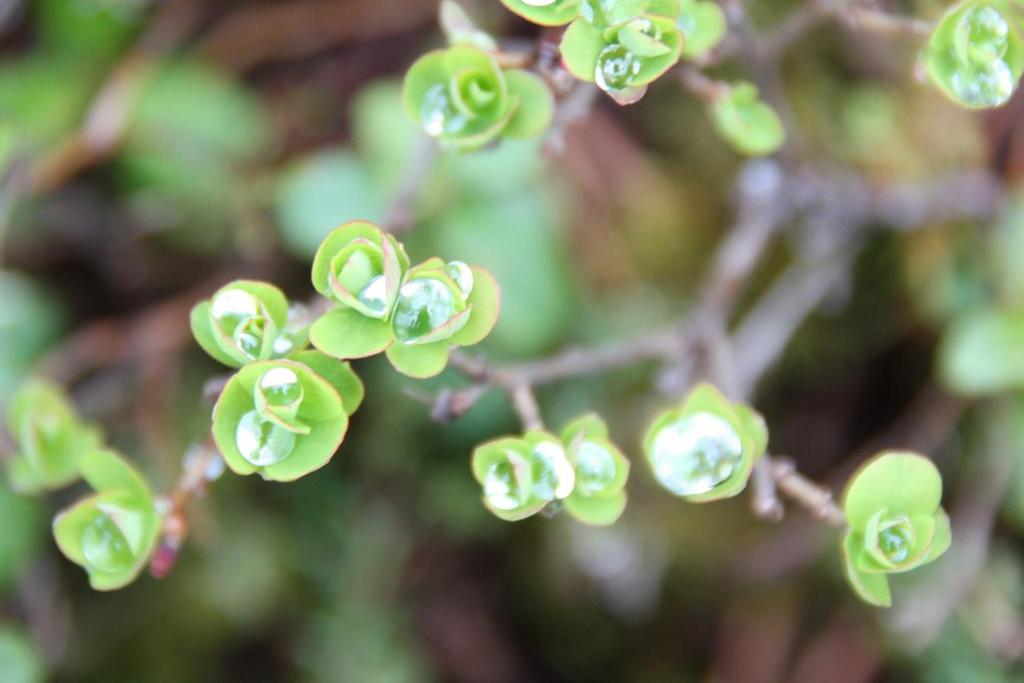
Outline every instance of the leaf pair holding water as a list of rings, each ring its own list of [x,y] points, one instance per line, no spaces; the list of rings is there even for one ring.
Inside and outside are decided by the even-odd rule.
[[[891,606],[891,595],[887,575],[906,572],[935,560],[949,548],[951,541],[949,517],[941,507],[942,480],[935,466],[924,456],[908,452],[884,452],[869,461],[851,479],[843,497],[843,509],[850,527],[843,537],[842,551],[847,578],[859,597],[876,606]]]
[[[501,68],[493,54],[473,45],[459,44],[446,49],[433,51],[418,59],[406,74],[403,87],[403,101],[408,112],[427,134],[449,147],[465,151],[478,149],[501,137],[524,138],[536,136],[546,129],[553,115],[554,103],[552,94],[540,77],[525,70]]]
[[[692,502],[707,502],[735,496],[745,488],[754,464],[766,452],[768,436],[763,418],[747,405],[729,402],[713,385],[703,383],[691,390],[679,408],[665,412],[655,419],[644,439],[644,451],[657,481],[669,491]]]
[[[531,516],[559,500],[571,515],[585,523],[595,525],[610,525],[620,517],[625,508],[627,497],[624,489],[629,473],[629,462],[609,439],[607,427],[597,415],[586,415],[567,425],[560,438],[543,431],[529,431],[522,437],[504,437],[481,444],[473,451],[472,466],[474,476],[483,488],[483,503],[494,515],[507,521],[517,521]]]
[[[451,347],[473,345],[483,340],[493,328],[500,310],[500,290],[488,271],[456,261],[446,263],[435,257],[411,268],[403,247],[390,235],[371,223],[351,222],[329,233],[316,254],[312,272],[313,285],[319,292],[337,306],[314,323],[310,332],[312,342],[321,351],[336,358],[346,359],[366,357],[383,352],[397,370],[412,377],[422,378],[434,376],[446,367]]]

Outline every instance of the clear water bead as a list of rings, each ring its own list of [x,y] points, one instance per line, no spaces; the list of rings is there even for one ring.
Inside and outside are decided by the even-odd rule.
[[[303,400],[303,389],[296,373],[288,367],[274,367],[263,374],[258,382],[264,397],[270,406],[279,407],[295,407]]]
[[[239,422],[236,432],[236,445],[243,458],[253,465],[261,467],[269,466],[282,461],[290,455],[295,445],[296,435],[272,421],[264,419],[254,410],[245,414]]]
[[[507,459],[493,463],[488,469],[483,484],[483,490],[484,498],[491,507],[500,510],[514,510],[523,503],[517,467],[525,467],[527,463],[517,454],[511,451],[506,453]]]
[[[120,570],[131,564],[133,560],[133,555],[129,542],[122,531],[111,516],[105,512],[101,512],[83,528],[81,540],[83,554],[88,565],[98,570],[110,572]]]
[[[402,286],[394,315],[393,329],[398,340],[407,344],[414,343],[450,320],[454,314],[454,298],[448,286],[439,280],[431,278],[416,278]]]
[[[651,457],[655,476],[664,487],[680,496],[707,493],[726,480],[742,462],[743,446],[740,436],[728,422],[718,416],[708,413],[698,413],[680,419],[666,426],[659,431],[653,442]]]
[[[233,337],[240,326],[244,323],[260,315],[260,306],[256,298],[244,290],[238,289],[228,289],[220,292],[214,297],[211,303],[211,311],[214,319],[228,335]]]
[[[970,62],[979,67],[987,67],[997,60],[1002,60],[1009,46],[1009,26],[1006,20],[993,6],[979,5],[967,10],[960,19],[955,28],[953,37],[955,49],[962,60]]]
[[[575,473],[577,485],[583,493],[590,495],[604,491],[616,477],[616,462],[611,452],[606,448],[596,443],[589,441],[583,441],[576,456],[576,468]]]
[[[445,269],[447,274],[456,284],[464,297],[469,297],[472,291],[474,284],[474,279],[471,267],[466,263],[459,261],[452,261],[447,264]]]
[[[563,499],[571,493],[575,484],[575,473],[561,445],[551,441],[541,441],[533,446],[532,452],[533,494],[540,499],[547,500]]]
[[[381,318],[386,317],[388,312],[387,291],[387,283],[386,278],[382,275],[378,275],[370,280],[359,292],[356,299],[366,308],[366,312],[370,314],[374,317]]]
[[[955,95],[966,105],[978,107],[994,107],[1005,103],[1013,93],[1016,84],[1012,73],[1006,63],[998,59],[985,67],[966,64],[953,73],[950,82]]]
[[[619,44],[611,44],[604,48],[599,55],[595,72],[595,79],[598,86],[605,91],[619,91],[629,87],[634,77],[638,74],[641,67],[640,62],[630,50]]]
[[[908,521],[904,519],[883,527],[879,532],[878,540],[880,550],[890,561],[897,563],[905,561],[908,557],[914,542],[914,536],[913,529]]]
[[[456,133],[464,127],[466,122],[465,116],[458,112],[453,105],[446,86],[442,84],[437,84],[429,89],[424,96],[420,114],[424,130],[431,136],[438,137],[446,133]]]
[[[264,322],[262,318],[256,317],[243,321],[237,328],[233,336],[236,346],[240,350],[250,359],[256,359],[261,355],[263,346],[265,332],[264,329]]]

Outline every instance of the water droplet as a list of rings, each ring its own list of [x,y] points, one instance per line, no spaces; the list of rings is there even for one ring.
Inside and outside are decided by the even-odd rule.
[[[402,286],[395,310],[393,327],[398,340],[407,344],[414,343],[445,323],[454,316],[454,298],[449,287],[439,280],[432,278],[416,278]]]
[[[84,527],[81,538],[82,550],[87,565],[100,571],[111,572],[123,569],[133,563],[133,554],[129,543],[121,529],[110,515],[105,512],[98,512],[95,518]]]
[[[236,431],[236,444],[242,456],[253,465],[263,467],[280,462],[290,455],[295,445],[296,435],[272,421],[264,419],[255,410],[247,413],[241,418]]]
[[[451,261],[446,266],[446,272],[453,280],[457,285],[464,297],[468,297],[472,291],[474,283],[474,277],[471,267],[465,263],[460,261]]]
[[[372,317],[385,318],[388,312],[387,291],[387,283],[386,278],[382,275],[378,275],[370,280],[362,289],[357,296],[358,301],[366,307],[368,313],[372,314]]]
[[[276,407],[294,407],[302,401],[304,392],[298,377],[294,371],[285,367],[274,367],[263,374],[258,383],[269,406]]]
[[[612,12],[614,8],[614,0],[584,0],[580,7],[580,12],[586,22],[593,24],[607,23],[606,15]]]
[[[1002,15],[992,6],[980,5],[966,10],[955,27],[953,39],[955,49],[961,60],[970,62],[977,66],[986,67],[1003,58],[1009,46],[1009,25]]]
[[[609,92],[623,90],[630,86],[633,78],[638,74],[641,67],[640,62],[632,52],[620,44],[612,44],[605,47],[599,55],[595,72],[595,79],[598,86],[603,90]]]
[[[900,563],[907,559],[914,543],[914,534],[913,529],[908,520],[902,518],[890,522],[880,529],[878,536],[879,549],[892,563]]]
[[[466,118],[456,110],[444,84],[438,84],[428,89],[425,95],[420,113],[423,127],[427,134],[434,137],[438,137],[446,133],[456,133],[463,128],[466,122]]]
[[[276,357],[282,357],[287,355],[294,347],[294,341],[284,333],[274,340],[272,348],[273,352]]]
[[[1012,73],[1005,62],[998,60],[986,66],[975,66],[964,64],[953,73],[950,83],[955,94],[962,102],[970,106],[987,107],[994,107],[1005,103],[1011,96],[1016,84]]]
[[[526,462],[518,454],[511,451],[506,451],[506,460],[494,462],[489,468],[484,479],[483,488],[484,497],[490,506],[499,510],[513,510],[521,506],[525,501],[525,494],[521,487],[519,469],[527,466]]]
[[[228,336],[234,337],[237,330],[242,324],[260,315],[260,306],[256,298],[244,290],[236,289],[226,289],[216,294],[211,303],[211,310],[213,317]]]
[[[584,494],[590,495],[604,491],[615,478],[616,472],[616,462],[611,452],[606,448],[596,443],[589,441],[583,441],[576,456],[576,477],[577,485]]]
[[[237,328],[233,336],[236,347],[240,350],[250,359],[255,359],[261,356],[264,339],[264,322],[262,318],[251,318],[241,323]]]
[[[565,498],[571,493],[575,484],[575,473],[561,445],[555,442],[544,440],[534,445],[532,451],[533,477],[533,494],[537,497],[544,500],[552,500]]]
[[[741,438],[730,424],[718,416],[708,413],[697,413],[671,423],[660,430],[654,439],[651,458],[655,476],[664,487],[680,496],[707,493],[726,480],[742,462],[743,448]]]

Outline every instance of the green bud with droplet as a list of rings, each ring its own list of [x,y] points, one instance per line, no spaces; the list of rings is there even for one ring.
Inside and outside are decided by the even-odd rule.
[[[103,440],[99,428],[81,421],[60,387],[40,380],[30,380],[22,385],[12,398],[8,413],[8,426],[18,451],[7,464],[7,473],[13,490],[26,493],[63,487],[79,478],[79,460],[86,453],[99,447]]]
[[[544,81],[537,75],[524,70],[500,68],[493,55],[470,45],[456,45],[447,49],[430,52],[417,60],[406,74],[403,86],[403,100],[409,114],[427,134],[449,147],[466,151],[477,149],[501,137],[516,138],[535,137],[548,127],[553,113],[553,96]]]
[[[292,481],[327,464],[339,447],[347,430],[349,416],[359,405],[363,396],[363,384],[347,364],[315,351],[304,351],[287,360],[253,363],[243,368],[229,380],[214,409],[213,436],[227,466],[235,472],[243,475],[257,473],[269,480]]]
[[[644,451],[657,481],[669,491],[692,502],[706,502],[734,496],[745,488],[754,464],[765,452],[767,445],[767,431],[762,418],[748,406],[730,402],[713,386],[705,383],[697,386],[688,394],[679,408],[665,412],[655,419],[644,438]]]
[[[618,519],[625,509],[627,498],[625,487],[630,472],[630,463],[610,439],[606,425],[597,415],[589,414],[572,421],[564,428],[561,438],[575,473],[575,486],[571,494],[565,501],[566,510],[579,521],[594,525],[610,525]]]
[[[992,108],[1006,103],[1014,92],[1024,70],[1024,45],[1018,29],[1015,10],[1009,4],[998,0],[988,1],[971,0],[957,5],[950,9],[938,23],[922,53],[922,58],[930,78],[945,95],[962,106],[973,108]]]
[[[756,86],[745,81],[732,85],[709,104],[709,111],[713,124],[718,133],[740,153],[752,156],[760,156],[770,154],[778,149],[784,141],[785,135],[781,121],[775,111],[766,103],[760,99]]]
[[[148,485],[141,475],[119,455],[111,451],[93,450],[81,458],[81,473],[96,493],[58,514],[53,523],[54,535],[58,546],[64,555],[87,571],[92,588],[98,590],[114,590],[131,583],[148,563],[154,552],[159,538],[162,520],[157,511]]]
[[[296,321],[301,309],[290,309],[284,294],[276,287],[267,283],[245,280],[237,280],[221,288],[207,301],[200,302],[192,309],[190,320],[193,335],[201,347],[213,358],[230,367],[241,367],[252,362],[286,357],[302,349],[308,342],[308,331],[304,322]]]
[[[410,268],[403,246],[372,223],[359,222],[348,224],[332,232],[318,250],[313,266],[312,278],[316,289],[339,305],[312,324],[309,336],[317,349],[331,356],[344,359],[365,357],[386,351],[388,359],[401,372],[414,377],[431,377],[446,367],[449,348],[477,344],[491,332],[500,310],[500,291],[492,276],[485,270],[456,261],[446,263],[437,257]],[[381,304],[370,308],[356,302],[372,298]]]
[[[622,8],[621,22],[606,24],[607,16],[601,20],[589,21],[585,18],[576,19],[564,33],[560,48],[565,67],[572,75],[581,80],[594,83],[621,105],[638,101],[646,91],[646,86],[678,62],[682,51],[683,37],[676,24],[677,4],[672,4],[670,14],[646,13],[634,13],[635,8]]]
[[[906,572],[933,561],[947,550],[951,541],[949,518],[941,507],[942,481],[938,471],[928,458],[915,453],[891,451],[878,454],[861,467],[850,480],[843,497],[843,509],[849,525],[843,539],[842,547],[846,575],[858,596],[875,606],[891,606],[891,595],[887,575]]]

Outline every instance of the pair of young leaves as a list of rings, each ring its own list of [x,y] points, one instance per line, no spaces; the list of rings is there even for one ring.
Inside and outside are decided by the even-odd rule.
[[[43,381],[31,380],[21,386],[13,397],[9,412],[9,428],[20,450],[8,467],[7,473],[12,488],[24,494],[61,488],[83,478],[96,492],[58,514],[53,523],[53,534],[62,553],[88,572],[90,583],[96,590],[112,590],[131,583],[147,563],[157,544],[161,521],[148,486],[140,474],[119,455],[105,448],[100,430],[82,421],[59,388]]]
[[[627,503],[625,488],[630,468],[629,462],[610,440],[605,422],[593,414],[578,418],[565,427],[560,438],[541,430],[529,431],[521,437],[503,437],[481,444],[474,450],[471,463],[474,476],[483,489],[483,504],[496,516],[507,521],[518,521],[536,514],[551,504],[562,503],[569,514],[584,523],[603,526],[613,524],[621,515]]]
[[[242,369],[229,380],[214,409],[213,436],[228,466],[239,475],[257,473],[269,480],[292,481],[328,463],[345,436],[349,416],[357,409],[365,393],[361,382],[344,359],[365,357],[383,352],[395,368],[411,377],[431,377],[445,368],[451,347],[475,344],[487,336],[495,324],[500,308],[500,290],[488,271],[456,262],[446,264],[436,257],[412,268],[402,245],[372,223],[352,222],[335,229],[326,237],[316,255],[312,269],[313,285],[335,305],[307,329],[290,320],[287,300],[275,286],[242,280],[229,284],[193,309],[190,322],[197,342],[218,361]],[[270,392],[295,394],[279,404],[269,399]],[[318,350],[304,350],[308,338]]]

